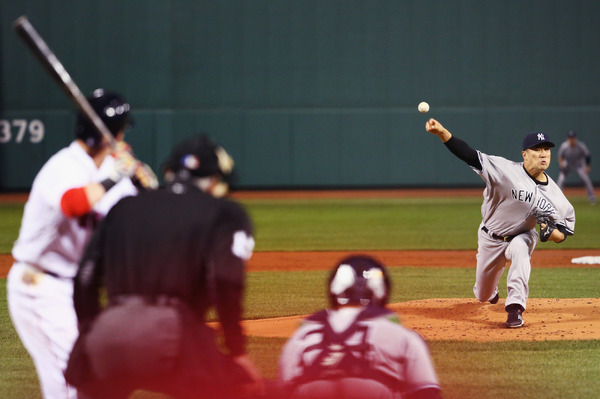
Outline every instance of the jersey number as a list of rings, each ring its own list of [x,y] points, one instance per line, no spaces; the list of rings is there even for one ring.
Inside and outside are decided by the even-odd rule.
[[[233,254],[238,257],[245,260],[249,260],[252,255],[255,244],[253,237],[249,235],[243,230],[239,230],[234,233],[233,237],[233,241],[231,249]]]

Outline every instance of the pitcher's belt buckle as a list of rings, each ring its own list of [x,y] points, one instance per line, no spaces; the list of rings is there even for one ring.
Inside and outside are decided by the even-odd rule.
[[[485,226],[484,225],[481,229],[485,232],[489,234],[495,239],[501,240],[505,242],[510,242],[516,235],[501,236],[496,234],[492,232]]]

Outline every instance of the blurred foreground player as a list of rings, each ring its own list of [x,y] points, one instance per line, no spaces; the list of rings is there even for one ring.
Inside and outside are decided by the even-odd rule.
[[[293,399],[364,399],[371,398],[386,399],[390,398],[429,399],[441,398],[440,388],[427,345],[417,333],[401,326],[395,313],[385,308],[390,290],[390,282],[385,266],[370,257],[362,256],[351,256],[338,263],[329,277],[329,293],[330,307],[308,317],[284,346],[279,363],[280,377],[284,394]]]
[[[233,161],[223,148],[217,145],[203,134],[186,140],[175,148],[165,166],[166,188],[122,200],[111,210],[88,246],[75,281],[74,301],[80,328],[80,337],[73,349],[66,374],[68,381],[77,387],[81,398],[127,398],[136,389],[166,393],[175,398],[219,398],[248,397],[262,388],[262,377],[245,352],[245,343],[240,324],[246,262],[252,255],[254,244],[251,221],[245,211],[237,203],[219,197],[227,192],[223,178],[232,173]],[[228,355],[218,350],[213,331],[205,322],[206,313],[214,304],[223,329]],[[103,284],[106,289],[108,305],[102,310],[100,303],[100,289]]]
[[[86,245],[99,221],[117,201],[123,197],[138,194],[132,179],[139,183],[134,174],[140,165],[133,157],[123,139],[130,122],[130,105],[121,95],[98,88],[87,100],[117,141],[117,150],[112,149],[86,117],[80,113],[77,118],[75,140],[67,147],[54,154],[43,166],[35,178],[25,208],[19,235],[12,251],[15,262],[8,275],[7,290],[9,312],[17,333],[34,361],[44,398],[74,399],[77,391],[66,383],[63,373],[73,344],[77,336],[77,321],[73,305],[73,281]]]

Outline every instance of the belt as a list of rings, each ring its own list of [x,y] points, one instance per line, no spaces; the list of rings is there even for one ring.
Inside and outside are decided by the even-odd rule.
[[[64,279],[66,278],[61,276],[56,273],[46,270],[40,266],[27,262],[21,262],[24,264],[35,270],[35,271],[43,273],[58,279]]]
[[[176,307],[180,306],[184,303],[180,298],[164,295],[153,296],[147,295],[118,295],[109,299],[109,304],[113,306],[119,305],[130,304],[143,304],[148,305],[167,306],[171,306]]]
[[[484,232],[489,234],[495,239],[501,240],[505,242],[510,242],[516,235],[501,236],[494,233],[489,230],[486,226],[482,226],[481,230],[485,231]]]

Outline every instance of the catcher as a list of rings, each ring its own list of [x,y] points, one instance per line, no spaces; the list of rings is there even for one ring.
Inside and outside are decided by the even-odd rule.
[[[279,362],[280,380],[282,384],[280,397],[289,397],[295,399],[390,399],[402,397],[408,399],[441,399],[441,390],[427,345],[417,333],[400,325],[397,314],[386,308],[391,286],[386,267],[370,256],[354,255],[341,260],[332,270],[328,283],[330,308],[318,312],[308,317],[284,346]]]
[[[514,162],[498,156],[487,155],[470,147],[467,143],[453,135],[439,122],[432,118],[427,121],[425,127],[427,131],[438,136],[448,149],[456,156],[468,164],[485,182],[484,199],[481,209],[483,219],[478,229],[478,242],[476,280],[473,290],[477,299],[481,302],[497,303],[499,299],[498,282],[509,260],[511,264],[507,278],[507,296],[504,309],[508,312],[506,328],[518,328],[524,325],[522,314],[525,310],[529,292],[529,280],[531,268],[531,256],[537,243],[536,222],[540,225],[539,237],[541,241],[561,242],[574,233],[575,212],[573,207],[557,185],[546,172],[551,160],[551,148],[555,146],[544,132],[533,132],[526,135],[522,143],[523,162]]]

